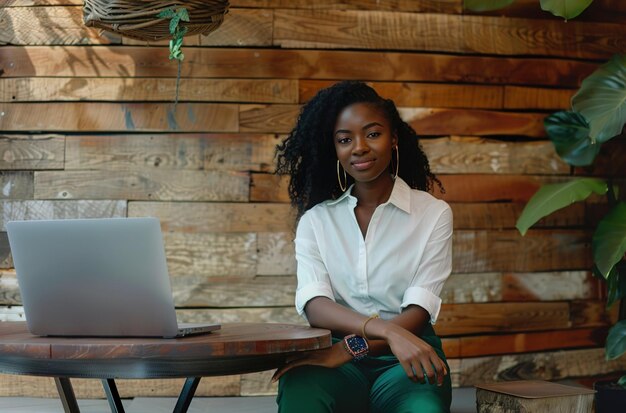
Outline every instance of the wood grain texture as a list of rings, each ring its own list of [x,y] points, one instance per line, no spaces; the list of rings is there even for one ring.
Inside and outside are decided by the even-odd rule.
[[[174,131],[181,132],[238,132],[238,105],[230,104],[185,103],[179,104],[175,110],[173,103],[87,103],[64,102],[60,103],[0,103],[0,130],[11,131],[39,131],[108,132]]]
[[[428,11],[446,13],[460,13],[462,10],[462,0],[351,0],[324,0],[313,2],[305,0],[234,0],[230,3],[235,7],[253,7],[276,8],[317,9],[361,9],[424,12]]]
[[[448,202],[527,202],[542,184],[562,182],[568,178],[556,176],[535,176],[480,174],[455,174],[453,175],[438,175],[446,192],[442,193],[436,186],[433,191],[433,195]],[[288,191],[288,177],[266,174],[251,173],[251,189],[250,200],[254,202],[289,202]]]
[[[34,192],[34,181],[33,172],[27,171],[0,171],[0,200],[9,199],[32,199]]]
[[[452,136],[448,138],[430,139],[421,139],[420,144],[428,158],[431,169],[435,174],[485,173],[490,174],[544,174],[548,175],[569,174],[570,166],[561,159],[554,149],[554,145],[548,141],[520,142],[510,142],[471,137]]]
[[[552,272],[520,273],[462,273],[452,273],[446,282],[440,295],[444,303],[470,303],[508,301],[548,301],[571,300],[597,300],[601,298],[601,287],[599,281],[587,271],[556,271]]]
[[[175,305],[179,307],[212,307],[216,308],[286,306],[292,306],[295,300],[296,280],[295,276],[287,277],[283,276],[233,277],[177,276],[171,278],[171,282]],[[4,291],[0,290],[0,297],[6,296],[11,297],[10,280],[6,280],[7,285]],[[0,288],[4,280],[0,277]]]
[[[577,90],[567,89],[553,89],[516,86],[504,86],[504,94],[503,107],[506,109],[522,109],[551,110],[569,110],[571,106],[570,100]]]
[[[524,398],[502,393],[493,392],[478,388],[476,394],[477,413],[488,413],[496,411],[522,411],[583,413],[592,411],[594,404],[594,391],[590,391],[589,394],[561,395],[553,397],[548,396],[544,396],[540,398]],[[522,383],[526,384],[528,382],[524,381]]]
[[[168,78],[90,78],[67,77],[46,78],[9,78],[0,81],[0,102],[73,101],[173,101],[176,94],[176,80]],[[298,81],[286,79],[195,79],[181,79],[179,87],[179,101],[220,102],[297,103],[298,99]]]
[[[126,217],[127,213],[127,205],[126,201],[113,201],[107,200],[101,201],[95,200],[61,201],[23,200],[13,200],[0,203],[0,231],[6,231],[6,222],[14,220],[40,220],[92,218],[113,218]]]
[[[490,332],[536,331],[541,330],[564,329],[570,327],[569,307],[567,303],[558,302],[556,303],[496,303],[474,304],[449,304],[442,306],[435,328],[437,334],[443,336]]]
[[[511,355],[492,356],[462,359],[458,367],[456,384],[460,386],[470,386],[480,382],[487,382],[511,380],[527,380],[534,379],[553,380],[587,376],[602,375],[626,370],[626,361],[623,357],[612,361],[606,361],[603,348],[572,350]]]
[[[130,202],[129,206],[128,215],[137,217],[144,216],[153,216],[160,220],[162,230],[188,233],[203,232],[288,232],[294,230],[294,212],[289,205],[283,204],[251,203],[224,203],[214,202],[208,203],[186,202]]]
[[[147,200],[216,201],[248,201],[249,179],[246,173],[214,171],[195,171],[181,170],[177,171],[157,170],[147,171],[41,171],[35,172],[35,199],[102,199]]]
[[[0,305],[12,306],[13,305],[21,305],[21,297],[17,280],[16,274],[14,270],[7,270],[3,271],[0,271]]]
[[[191,276],[201,275],[206,276],[243,276],[252,277],[256,275],[257,259],[256,235],[252,233],[229,234],[207,233],[164,233],[163,237],[169,273],[173,277],[178,275]]]
[[[82,13],[82,7],[44,7],[6,7],[0,8],[0,21],[4,22],[3,29],[0,33],[0,44],[27,45],[59,45],[78,44],[82,45],[99,44],[113,44],[121,42],[120,36],[108,33],[100,35],[98,29],[88,28],[83,24]]]
[[[546,136],[542,121],[546,115],[537,113],[521,113],[466,109],[408,108],[399,107],[401,118],[411,125],[418,135],[452,135],[475,136],[502,135],[515,135],[533,137],[542,137]],[[242,132],[262,133],[266,132],[277,133],[286,133],[292,131],[301,107],[297,105],[253,105],[241,104],[240,108],[239,125]]]
[[[524,208],[525,204],[521,202],[494,202],[484,203],[450,202],[450,206],[453,212],[455,229],[494,229],[515,228],[516,223]],[[588,226],[588,221],[592,215],[593,211],[589,204],[579,203],[575,203],[543,218],[532,227],[537,228],[564,227],[574,228]]]
[[[510,57],[497,57],[427,53],[329,50],[299,50],[260,48],[191,48],[185,47],[185,63],[181,67],[181,75],[185,78],[224,78],[303,79],[349,79],[385,81],[496,84],[532,86],[578,87],[582,80],[598,67],[597,63],[554,58]],[[111,77],[115,78],[160,77],[176,78],[178,64],[168,61],[168,47],[146,47],[142,42],[142,47],[118,46],[114,48],[88,48],[68,46],[53,46],[4,47],[0,60],[0,66],[5,78],[18,77]],[[368,62],[356,66],[354,62]]]
[[[501,109],[503,104],[504,90],[502,86],[446,84],[382,82],[369,83],[382,97],[392,98],[397,106],[414,106],[450,108]],[[320,90],[328,87],[335,83],[334,81],[312,80],[299,80],[299,102],[303,103],[308,101]]]
[[[444,348],[447,357],[461,358],[503,354],[536,352],[541,351],[571,349],[585,347],[603,347],[608,332],[607,328],[586,328],[584,329],[575,329],[507,334],[476,336],[469,336],[443,340]],[[454,344],[456,352],[448,352],[446,344],[447,340],[459,342]]]
[[[0,374],[0,397],[39,397],[57,399],[58,393],[53,378],[46,377],[24,376]],[[116,384],[122,398],[143,397],[178,397],[185,381],[184,379],[117,379]],[[222,396],[240,396],[240,375],[212,377],[204,377],[200,382],[195,394],[199,397]],[[106,397],[100,380],[92,379],[70,379],[76,396],[80,399],[102,399]]]
[[[288,10],[276,10],[274,16],[274,45],[290,48],[353,48],[405,50],[442,51],[457,53],[473,53],[515,55],[543,55],[582,58],[609,58],[612,54],[624,49],[625,28],[622,24],[570,22],[565,26],[562,21],[536,21],[529,19],[514,18],[506,19],[506,25],[500,18],[484,16],[459,16],[436,14],[393,13],[380,11]],[[585,38],[584,47],[580,40]]]
[[[55,135],[0,135],[0,170],[10,170],[63,169],[65,152],[64,154],[65,141],[63,136]]]
[[[276,145],[283,141],[280,137],[273,135],[241,134],[169,134],[125,135],[92,135],[68,136],[66,142],[66,152],[65,170],[136,170],[140,171],[163,170],[190,170],[257,171],[273,172]]]
[[[230,8],[221,26],[207,36],[200,36],[200,45],[205,46],[271,46],[273,37],[273,10],[266,10],[257,8],[253,9],[244,9]]]

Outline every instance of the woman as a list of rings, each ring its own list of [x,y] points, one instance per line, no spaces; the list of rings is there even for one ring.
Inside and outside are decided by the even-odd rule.
[[[380,98],[373,89],[361,82],[341,82],[321,91],[304,106],[295,127],[278,150],[278,174],[290,174],[289,194],[299,216],[295,240],[298,284],[296,295],[296,309],[312,326],[332,330],[334,343],[331,348],[313,352],[289,361],[275,373],[273,380],[280,379],[277,401],[280,412],[449,412],[451,393],[449,370],[439,339],[432,330],[441,306],[439,293],[451,270],[452,213],[448,204],[428,194],[433,182],[442,185],[430,171],[427,158],[420,148],[414,130],[401,119],[393,102]]]

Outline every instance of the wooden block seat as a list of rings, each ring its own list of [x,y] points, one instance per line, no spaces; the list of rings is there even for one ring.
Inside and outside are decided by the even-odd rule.
[[[522,380],[476,385],[477,391],[476,396],[478,413],[584,413],[592,412],[595,390],[570,386],[539,380]]]

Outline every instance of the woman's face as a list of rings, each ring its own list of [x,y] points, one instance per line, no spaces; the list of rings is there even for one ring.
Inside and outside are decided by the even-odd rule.
[[[371,182],[387,173],[391,159],[392,150],[397,145],[397,137],[392,133],[390,123],[381,111],[369,103],[355,103],[343,109],[338,116],[334,130],[334,143],[338,159],[347,173],[354,178],[356,182]]]

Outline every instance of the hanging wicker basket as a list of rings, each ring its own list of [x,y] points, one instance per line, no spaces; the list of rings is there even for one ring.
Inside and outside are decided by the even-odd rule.
[[[186,36],[200,34],[206,35],[219,27],[223,21],[225,15],[228,11],[229,4],[228,0],[129,0],[85,0],[83,14],[85,25],[99,28],[138,40],[153,41],[170,38],[169,25],[169,20],[157,17],[160,12],[169,8],[175,9],[181,7],[186,8],[191,22],[181,22],[181,26],[187,28]]]

